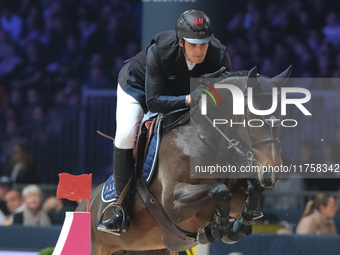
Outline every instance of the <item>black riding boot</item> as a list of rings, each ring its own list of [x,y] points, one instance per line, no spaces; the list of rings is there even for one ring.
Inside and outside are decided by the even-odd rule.
[[[114,146],[113,159],[113,168],[114,182],[116,194],[114,202],[116,204],[119,198],[121,194],[129,179],[134,173],[133,149],[120,149]],[[129,188],[121,204],[121,207],[113,207],[116,209],[113,210],[114,214],[111,218],[103,222],[98,225],[98,230],[106,232],[110,232],[115,234],[119,234],[128,230],[130,222],[131,200],[131,192]]]

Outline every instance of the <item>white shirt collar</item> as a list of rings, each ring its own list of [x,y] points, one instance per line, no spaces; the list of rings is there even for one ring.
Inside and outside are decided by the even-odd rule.
[[[186,61],[189,71],[190,71],[194,68],[196,64],[194,63],[192,63],[187,60]]]

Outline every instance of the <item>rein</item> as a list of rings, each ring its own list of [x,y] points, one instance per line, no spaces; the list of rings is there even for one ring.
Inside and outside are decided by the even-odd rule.
[[[166,114],[162,114],[160,117],[163,119],[168,118],[168,117],[181,112],[187,111],[189,111],[183,114],[172,122],[167,125],[163,125],[163,128],[169,128],[175,125],[181,121],[183,119],[189,115],[190,115],[192,109],[190,110],[187,109],[189,108],[182,108],[170,112]]]
[[[251,144],[250,148],[247,152],[243,151],[240,147],[240,141],[234,138],[230,138],[216,125],[215,128],[219,135],[225,140],[226,140],[229,145],[226,149],[233,149],[237,155],[241,156],[243,160],[247,163],[248,166],[252,166],[255,161],[256,163],[255,153],[254,148],[260,144],[271,143],[276,143],[274,142],[280,143],[280,138],[273,138],[273,127],[270,127],[271,136],[266,138],[255,141],[252,141],[248,125],[247,124],[246,133],[247,137]],[[195,128],[199,138],[206,144],[210,147],[216,151],[217,150],[214,145],[210,144],[207,140],[207,137],[203,135],[200,129],[197,124],[191,116],[191,121]],[[209,124],[213,126],[213,122],[209,116],[203,114],[203,117],[207,120]],[[198,109],[199,105],[197,105],[191,109],[189,113],[194,113]],[[247,117],[244,118],[247,120]]]
[[[215,127],[215,128],[222,138],[227,141],[229,145],[226,149],[232,149],[246,161],[248,165],[252,165],[256,160],[254,156],[255,154],[254,150],[252,149],[246,152],[245,152],[240,148],[239,147],[240,141],[237,140],[233,138],[229,138],[225,133],[223,133],[221,129],[217,127]],[[194,120],[195,119],[191,118],[191,123],[195,126],[198,136],[203,142],[216,151],[217,150],[215,146],[211,145],[206,139],[207,137],[203,135],[202,134],[197,124]],[[204,115],[205,119],[209,122],[209,124],[213,125],[213,121],[206,115]],[[194,112],[198,109],[198,105],[191,109],[193,110],[190,111]]]
[[[274,138],[272,134],[272,126],[270,129],[271,136],[260,140],[254,141],[250,138],[250,132],[247,124],[246,133],[248,138],[251,143],[251,148],[245,151],[240,148],[240,140],[228,137],[219,127],[215,126],[215,128],[218,133],[223,139],[227,141],[228,145],[227,150],[233,149],[237,155],[241,156],[242,159],[246,162],[248,166],[252,166],[255,161],[256,163],[254,148],[260,144],[271,143],[276,143],[274,142],[280,143],[280,138]],[[163,128],[171,128],[190,115],[191,122],[195,128],[199,138],[213,150],[217,150],[215,146],[208,142],[207,138],[202,132],[198,125],[191,116],[197,111],[200,105],[197,105],[188,110],[188,108],[184,108],[172,111],[166,114],[162,114],[160,117],[161,119],[165,119],[176,114],[182,112],[186,112],[180,116],[170,123],[166,125],[163,125]],[[203,115],[210,125],[213,125],[213,121],[207,115]]]
[[[243,152],[239,147],[240,141],[233,139],[229,138],[227,135],[222,132],[220,128],[216,127],[215,127],[218,132],[228,143],[229,144],[228,149],[234,149],[236,153],[242,157],[248,164],[248,165],[252,165],[253,162],[256,161],[254,154],[255,154],[253,150],[250,150],[246,152]],[[164,125],[163,128],[170,128],[174,126],[189,115],[190,115],[194,114],[199,107],[199,105],[193,106],[190,110],[179,117],[169,124],[168,125]],[[215,150],[217,150],[216,148],[207,141],[206,136],[204,136],[192,117],[190,117],[191,121],[191,123],[195,126],[197,134],[202,141],[210,147]],[[166,114],[162,114],[161,118],[164,119],[180,112],[186,111],[189,109],[187,108],[182,108],[184,109],[179,109],[168,113]],[[205,119],[212,125],[213,123],[211,119],[206,115],[204,115]],[[263,142],[265,141],[258,141],[254,143]]]

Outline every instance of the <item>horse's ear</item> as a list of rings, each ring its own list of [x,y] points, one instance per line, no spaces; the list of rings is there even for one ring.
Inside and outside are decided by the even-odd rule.
[[[223,73],[227,72],[226,69],[227,68],[223,66],[223,67],[220,68],[220,69],[213,73],[208,73],[201,76],[199,77],[206,78],[218,78],[222,76],[223,74]]]
[[[247,79],[248,78],[256,78],[257,76],[257,66],[253,67],[248,73]]]
[[[242,89],[242,90],[245,94],[246,89],[249,87],[255,87],[255,86],[257,83],[257,79],[254,78],[257,78],[257,66],[253,67],[248,73],[247,77],[247,81],[244,85]]]
[[[287,69],[280,74],[272,78],[273,83],[274,83],[278,86],[282,86],[286,83],[288,78],[290,77],[292,70],[292,65],[290,65]]]

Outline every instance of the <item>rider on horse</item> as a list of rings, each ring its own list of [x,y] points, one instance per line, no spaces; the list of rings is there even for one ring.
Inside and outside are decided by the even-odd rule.
[[[134,173],[133,149],[135,145],[137,131],[143,116],[146,111],[167,113],[173,110],[190,107],[190,78],[198,77],[206,73],[212,73],[224,66],[227,71],[231,71],[231,62],[225,46],[220,43],[214,36],[210,19],[202,11],[190,10],[181,14],[176,24],[176,31],[167,31],[156,35],[147,48],[139,53],[126,64],[119,73],[117,93],[116,128],[113,157],[113,172],[116,192],[115,201],[123,199],[120,207],[115,207],[113,217],[99,224],[98,230],[118,234],[128,230],[131,207],[131,192],[127,192],[125,196],[119,199],[129,179]]]

